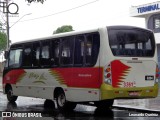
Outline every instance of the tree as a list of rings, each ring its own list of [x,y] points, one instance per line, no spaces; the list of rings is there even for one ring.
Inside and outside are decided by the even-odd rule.
[[[0,51],[4,51],[6,49],[7,43],[7,37],[6,33],[2,32],[0,32]]]
[[[35,2],[39,2],[43,4],[44,2],[45,1],[47,0],[25,0],[26,1],[29,3]]]
[[[60,33],[73,31],[73,27],[70,25],[63,25],[63,26],[56,28],[58,29],[54,31],[53,34],[57,34]]]
[[[5,32],[4,34],[4,30],[2,24],[0,24],[0,51],[4,51],[6,49],[7,43],[7,36]]]

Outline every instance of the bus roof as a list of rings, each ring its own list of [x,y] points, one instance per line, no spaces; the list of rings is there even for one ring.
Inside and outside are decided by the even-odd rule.
[[[115,25],[111,26],[107,26],[99,28],[87,30],[75,31],[68,32],[56,34],[54,34],[50,36],[38,38],[27,40],[22,41],[13,43],[11,46],[13,45],[26,43],[39,41],[47,39],[46,40],[48,39],[57,38],[69,36],[74,35],[83,34],[87,33],[96,32],[100,30],[98,29],[106,29],[106,27],[109,28],[116,29],[120,29],[124,28],[129,29],[135,29],[135,28],[139,29],[137,28],[141,29],[151,31],[151,30],[144,28],[137,27],[133,26],[121,25]]]
[[[11,46],[13,45],[26,43],[39,41],[47,39],[46,40],[48,39],[57,38],[69,36],[73,35],[82,34],[93,32],[96,32],[100,29],[96,28],[98,29],[85,30],[81,31],[74,31],[62,33],[56,34],[54,34],[50,36],[38,38],[27,40],[22,41],[13,43]]]

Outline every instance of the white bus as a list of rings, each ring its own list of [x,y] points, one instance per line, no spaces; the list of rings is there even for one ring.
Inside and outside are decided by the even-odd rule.
[[[17,97],[20,96],[36,97],[46,99],[55,100],[59,109],[74,109],[77,103],[94,103],[95,106],[100,107],[111,107],[115,99],[124,98],[153,98],[157,96],[158,92],[158,77],[157,54],[154,36],[152,31],[136,27],[128,26],[109,26],[107,27],[77,32],[76,31],[53,35],[53,36],[16,43],[12,44],[6,56],[7,60],[3,74],[3,91],[7,96],[8,100],[11,102],[16,101]]]

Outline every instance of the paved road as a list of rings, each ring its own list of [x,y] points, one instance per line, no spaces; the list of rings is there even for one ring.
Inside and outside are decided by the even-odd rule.
[[[71,112],[67,111],[65,112],[61,112],[55,108],[53,102],[45,102],[45,100],[43,99],[32,98],[26,97],[18,97],[17,101],[14,103],[9,103],[6,98],[2,92],[0,92],[0,113],[2,111],[21,114],[21,115],[25,113],[28,114],[35,113],[39,113],[40,118],[42,115],[42,120],[45,118],[43,117],[50,117],[51,119],[66,120],[64,119],[71,120],[99,120],[114,119],[137,120],[144,120],[142,119],[148,120],[152,119],[157,120],[159,120],[160,115],[156,113],[153,115],[158,115],[156,116],[149,117],[147,116],[152,115],[151,113],[143,112],[139,112],[131,110],[131,111],[126,110],[114,109],[115,108],[111,109],[102,110],[98,109],[95,107],[83,105],[78,105],[75,109],[75,110]],[[132,116],[131,118],[131,115],[135,115],[136,114],[143,115],[145,116],[138,117]],[[19,116],[18,118],[20,118]],[[39,118],[37,119],[39,120]]]

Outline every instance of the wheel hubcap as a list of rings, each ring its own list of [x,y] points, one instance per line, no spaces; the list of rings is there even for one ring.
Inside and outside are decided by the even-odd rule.
[[[59,106],[63,107],[65,103],[65,97],[62,93],[58,98],[58,102]]]

